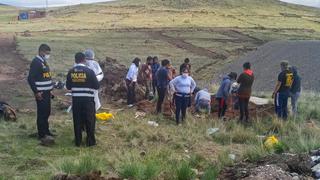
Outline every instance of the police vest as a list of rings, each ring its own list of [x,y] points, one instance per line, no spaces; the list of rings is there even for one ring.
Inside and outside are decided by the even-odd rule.
[[[37,57],[42,66],[39,78],[37,80],[36,78],[35,84],[38,91],[49,91],[53,89],[53,82],[52,82],[50,69],[47,63],[46,62],[42,57],[38,56]]]
[[[79,64],[80,65],[76,65],[70,72],[70,78],[72,86],[71,90],[72,92],[72,97],[94,97],[95,89],[90,88],[91,84],[89,77],[90,76],[89,71],[91,71],[89,68],[83,65]]]

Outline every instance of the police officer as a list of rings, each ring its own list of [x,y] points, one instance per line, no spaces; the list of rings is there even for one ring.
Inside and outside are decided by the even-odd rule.
[[[38,136],[41,142],[54,143],[53,134],[49,130],[49,126],[48,119],[50,115],[51,111],[51,98],[53,97],[51,92],[53,88],[53,84],[52,82],[50,69],[47,62],[50,56],[51,50],[49,46],[45,44],[41,44],[39,48],[38,54],[33,60],[30,66],[30,69],[28,77],[28,82],[34,94],[36,100],[37,108],[37,122]]]
[[[72,98],[73,116],[75,139],[75,145],[79,147],[81,145],[82,137],[82,127],[86,127],[87,138],[86,142],[87,146],[92,146],[96,145],[95,134],[95,111],[94,92],[99,88],[99,84],[96,76],[93,70],[89,69],[86,65],[85,55],[80,52],[75,55],[75,61],[76,65],[70,70],[67,76],[67,80],[66,85],[67,89],[72,91]]]

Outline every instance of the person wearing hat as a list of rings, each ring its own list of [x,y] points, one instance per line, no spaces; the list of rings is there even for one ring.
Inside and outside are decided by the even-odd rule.
[[[98,82],[102,81],[102,80],[104,76],[103,72],[98,62],[96,61],[95,60],[95,54],[93,50],[92,49],[88,49],[83,53],[85,54],[86,62],[87,67],[88,67],[95,72],[95,74],[98,80]],[[100,109],[101,105],[99,97],[99,93],[97,89],[94,94],[95,107],[96,111]]]
[[[283,119],[286,120],[288,116],[288,106],[287,108],[288,103],[288,99],[290,95],[290,90],[292,86],[294,80],[294,76],[292,72],[289,69],[289,62],[287,61],[282,61],[280,65],[281,69],[281,71],[278,76],[278,80],[276,86],[272,95],[272,98],[274,98],[275,106],[275,111],[278,117]]]

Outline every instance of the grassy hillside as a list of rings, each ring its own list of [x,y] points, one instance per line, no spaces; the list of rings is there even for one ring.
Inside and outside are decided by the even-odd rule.
[[[39,44],[48,43],[52,48],[52,55],[49,63],[56,79],[64,80],[67,70],[72,67],[74,54],[87,48],[94,48],[98,59],[103,60],[107,56],[114,58],[127,66],[135,56],[145,58],[149,55],[158,55],[160,59],[169,58],[177,68],[186,56],[191,59],[193,74],[199,84],[204,85],[211,81],[214,73],[222,67],[266,42],[274,40],[297,40],[301,39],[315,40],[320,38],[320,11],[316,9],[286,4],[273,0],[162,0],[125,0],[115,2],[50,9],[47,18],[17,22],[15,18],[19,10],[5,6],[0,6],[0,33],[17,33],[17,51],[29,60],[35,56]],[[318,125],[320,114],[317,108],[320,101],[318,95],[313,94],[304,96],[300,105],[301,113],[298,118],[283,122],[273,118],[259,117],[251,128],[236,124],[235,120],[223,122],[211,117],[194,118],[190,113],[187,123],[180,128],[176,127],[173,122],[160,116],[147,115],[146,117],[135,119],[135,111],[128,109],[115,113],[115,119],[107,123],[98,122],[97,127],[98,146],[93,148],[75,148],[72,143],[73,138],[72,119],[71,115],[59,110],[55,100],[50,123],[58,136],[56,145],[50,148],[39,146],[37,140],[27,136],[35,131],[35,113],[31,111],[36,106],[20,107],[32,109],[29,113],[19,113],[19,121],[15,123],[0,121],[0,179],[49,179],[58,172],[75,173],[84,173],[94,169],[101,170],[103,174],[115,173],[124,178],[131,179],[192,179],[195,175],[193,168],[205,173],[201,177],[213,180],[220,168],[235,163],[227,156],[231,153],[236,155],[236,161],[246,159],[256,161],[261,157],[273,153],[265,150],[262,145],[261,135],[276,134],[288,147],[285,152],[303,152],[320,147]],[[18,104],[23,99],[32,103],[32,96],[20,87],[19,91],[5,90],[12,104]],[[206,130],[211,127],[219,127],[220,131],[212,136],[206,135]],[[146,124],[150,120],[160,123],[160,127],[153,127]],[[21,97],[20,91],[24,91],[25,97]]]

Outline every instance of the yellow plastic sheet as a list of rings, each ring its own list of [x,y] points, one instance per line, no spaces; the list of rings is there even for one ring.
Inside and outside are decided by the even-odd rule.
[[[264,145],[267,149],[273,149],[275,145],[279,144],[279,140],[273,135],[274,136],[270,136],[265,140]]]
[[[107,121],[115,117],[112,115],[114,114],[108,113],[103,112],[105,113],[100,113],[96,114],[96,118],[101,121]]]

